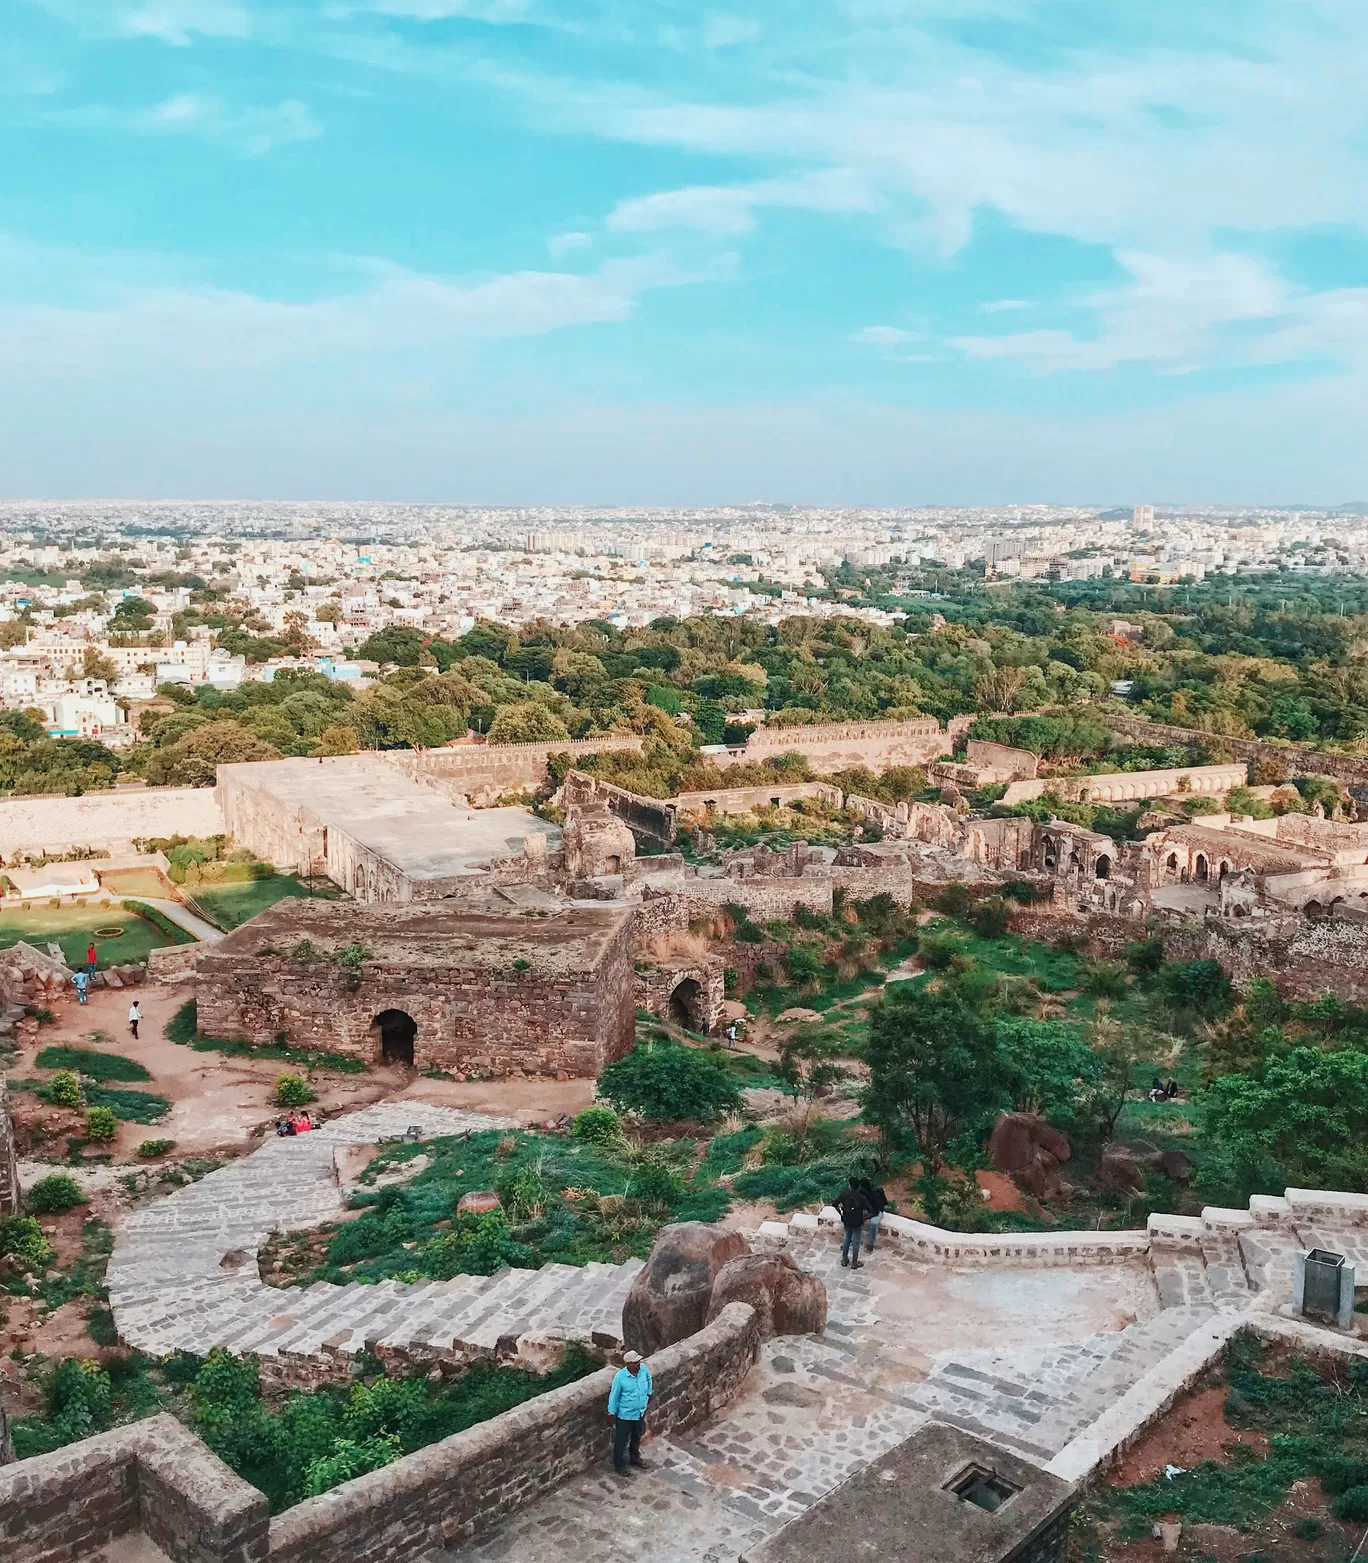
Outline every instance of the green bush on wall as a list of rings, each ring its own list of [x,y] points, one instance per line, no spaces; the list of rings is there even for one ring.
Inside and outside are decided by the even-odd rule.
[[[314,1099],[314,1094],[303,1077],[294,1073],[285,1073],[277,1077],[274,1090],[274,1100],[276,1105],[282,1107],[301,1107]]]

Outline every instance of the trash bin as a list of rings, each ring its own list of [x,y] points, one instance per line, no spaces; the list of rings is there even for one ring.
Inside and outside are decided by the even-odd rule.
[[[1345,1256],[1328,1250],[1314,1249],[1306,1254],[1302,1313],[1336,1319],[1340,1313],[1345,1261]]]

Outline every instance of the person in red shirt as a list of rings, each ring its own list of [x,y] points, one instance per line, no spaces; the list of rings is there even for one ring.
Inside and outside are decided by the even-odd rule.
[[[89,974],[94,974],[97,969],[98,961],[96,946],[92,940],[88,945],[86,955],[87,969]]]

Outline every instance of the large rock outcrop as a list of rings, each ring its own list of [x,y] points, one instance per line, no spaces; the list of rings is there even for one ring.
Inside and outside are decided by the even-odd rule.
[[[714,1282],[706,1321],[711,1323],[730,1302],[745,1302],[755,1309],[761,1337],[823,1332],[826,1324],[828,1307],[827,1289],[820,1279],[801,1270],[787,1254],[748,1254],[725,1263]]]
[[[623,1307],[623,1336],[626,1346],[647,1356],[687,1337],[703,1327],[708,1317],[714,1283],[723,1266],[749,1252],[743,1235],[698,1221],[668,1225],[660,1231],[647,1264],[637,1273]]]
[[[1001,1114],[995,1124],[987,1149],[990,1162],[996,1169],[1009,1175],[1025,1190],[1039,1199],[1058,1197],[1066,1187],[1059,1168],[1071,1155],[1071,1147],[1066,1137],[1034,1114],[1012,1112]]]

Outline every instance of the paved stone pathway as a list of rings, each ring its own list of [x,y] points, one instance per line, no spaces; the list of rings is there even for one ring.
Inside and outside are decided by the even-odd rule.
[[[136,897],[147,905],[156,909],[170,920],[202,942],[214,942],[225,938],[223,931],[193,913],[179,901],[162,898]]]
[[[640,1260],[620,1265],[546,1266],[539,1270],[506,1269],[493,1276],[460,1276],[446,1282],[328,1284],[288,1289],[267,1287],[259,1278],[258,1249],[272,1231],[308,1228],[338,1216],[345,1208],[333,1161],[337,1147],[399,1136],[414,1124],[425,1138],[516,1126],[512,1120],[409,1102],[385,1103],[339,1118],[304,1136],[269,1139],[259,1150],[130,1215],[118,1229],[106,1280],[121,1340],[154,1356],[180,1350],[203,1354],[216,1345],[283,1359],[356,1352],[379,1345],[464,1354],[490,1352],[521,1337],[620,1340],[622,1304]]]

